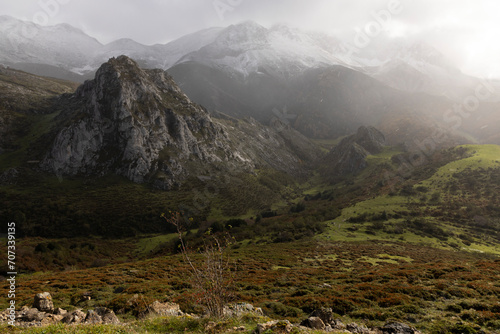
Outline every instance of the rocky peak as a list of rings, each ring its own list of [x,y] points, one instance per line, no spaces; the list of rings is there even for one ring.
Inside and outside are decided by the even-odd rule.
[[[110,173],[122,175],[135,182],[149,182],[162,189],[169,189],[173,186],[182,184],[187,177],[193,177],[213,170],[219,173],[230,170],[237,173],[250,171],[259,163],[287,172],[296,173],[302,171],[301,160],[305,157],[313,159],[316,151],[306,139],[298,146],[293,139],[299,135],[291,129],[274,129],[250,122],[228,122],[212,119],[204,108],[191,102],[167,73],[161,70],[147,70],[139,68],[136,62],[125,56],[111,59],[100,67],[94,79],[86,82],[71,96],[67,97],[69,107],[59,115],[61,127],[41,164],[42,168],[58,175],[104,175]]]
[[[365,127],[367,126],[360,126],[357,132],[351,140],[358,144],[364,149],[371,154],[381,153],[380,152],[385,144],[385,137],[380,131],[375,128],[371,126]]]
[[[137,182],[161,178],[162,188],[168,188],[179,180],[179,176],[186,173],[180,161],[186,159],[193,159],[199,162],[217,161],[230,155],[228,147],[221,144],[225,139],[225,133],[221,127],[213,123],[206,110],[192,103],[180,90],[168,74],[160,70],[144,70],[139,68],[136,62],[125,56],[111,59],[100,67],[96,74],[95,79],[84,83],[76,92],[72,98],[79,107],[79,112],[71,117],[69,124],[60,131],[42,164],[44,168],[62,175],[95,174],[117,173]]]
[[[323,174],[337,178],[349,174],[356,174],[367,166],[366,157],[371,154],[380,153],[385,143],[385,137],[380,131],[373,127],[369,127],[361,126],[356,133],[345,138],[327,154],[323,161],[324,165],[322,169]]]

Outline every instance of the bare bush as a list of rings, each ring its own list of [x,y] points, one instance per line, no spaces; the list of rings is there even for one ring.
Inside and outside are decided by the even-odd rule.
[[[183,235],[187,231],[187,227],[179,212],[169,212],[169,215],[162,214],[162,217],[169,223],[176,227],[179,238],[179,247],[184,259],[189,266],[192,274],[193,286],[197,291],[196,295],[198,303],[204,306],[209,316],[217,318],[222,318],[224,313],[224,306],[230,302],[233,296],[234,276],[231,270],[234,264],[230,259],[228,252],[233,240],[228,233],[216,234],[210,229],[204,234],[202,246],[195,251],[189,248]]]

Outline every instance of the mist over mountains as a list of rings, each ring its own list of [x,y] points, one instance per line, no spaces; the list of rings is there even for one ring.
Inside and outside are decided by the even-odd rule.
[[[0,60],[5,63],[16,64],[28,63],[55,66],[77,74],[84,75],[95,70],[112,56],[126,55],[137,60],[143,67],[168,69],[175,65],[190,62],[197,62],[236,75],[247,77],[253,73],[290,78],[301,73],[306,69],[337,65],[349,67],[389,81],[388,73],[399,67],[411,68],[422,75],[445,78],[460,75],[458,70],[450,67],[449,63],[439,51],[419,40],[406,40],[402,38],[390,38],[383,35],[369,41],[367,45],[361,48],[356,48],[353,41],[341,40],[334,36],[316,32],[305,32],[282,24],[266,28],[253,21],[249,21],[223,28],[210,28],[187,35],[166,44],[143,45],[130,39],[120,39],[105,45],[78,29],[66,24],[61,24],[54,26],[40,26],[30,22],[21,21],[8,16],[0,16],[0,44],[2,48]],[[412,86],[408,85],[402,89],[425,90],[424,87]]]
[[[111,57],[126,55],[135,60],[142,68],[160,68],[168,71],[179,86],[193,101],[202,105],[211,113],[221,112],[238,118],[251,117],[267,125],[276,117],[311,138],[329,138],[353,133],[360,125],[384,127],[389,143],[415,147],[415,142],[429,137],[436,128],[443,128],[449,139],[444,142],[460,143],[470,141],[470,135],[480,142],[498,142],[497,130],[500,120],[491,110],[496,108],[500,86],[496,81],[485,81],[465,75],[451,65],[440,52],[423,41],[388,37],[383,34],[372,39],[363,48],[353,48],[354,41],[347,41],[322,33],[302,31],[282,24],[266,28],[251,20],[223,28],[210,28],[187,35],[166,44],[144,45],[129,39],[120,39],[105,45],[71,25],[42,26],[5,16],[0,16],[0,63],[36,74],[82,82],[93,77],[96,70]],[[474,119],[453,107],[462,104],[472,103]],[[405,134],[412,138],[401,138],[400,129],[406,128]],[[465,130],[468,140],[459,139]],[[479,90],[480,100],[476,97]]]

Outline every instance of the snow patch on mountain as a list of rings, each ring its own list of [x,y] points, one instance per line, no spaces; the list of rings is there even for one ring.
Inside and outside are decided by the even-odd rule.
[[[307,69],[338,65],[348,67],[370,75],[394,87],[401,84],[398,74],[402,68],[404,75],[411,76],[410,81],[436,81],[441,86],[458,82],[454,79],[462,74],[456,69],[449,65],[449,61],[436,49],[418,40],[395,39],[381,36],[371,41],[370,45],[353,54],[348,51],[341,40],[333,36],[315,32],[306,32],[281,24],[267,28],[253,21],[249,21],[223,28],[210,28],[187,35],[166,44],[159,44],[148,46],[136,42],[130,39],[122,39],[103,45],[80,30],[67,24],[51,26],[42,26],[5,16],[0,16],[0,63],[31,63],[52,65],[83,75],[96,70],[104,62],[113,56],[126,55],[136,60],[142,67],[168,69],[175,65],[192,61],[223,70],[231,75],[246,77],[253,73],[263,74],[286,79],[302,73]],[[413,89],[418,85],[408,84]]]

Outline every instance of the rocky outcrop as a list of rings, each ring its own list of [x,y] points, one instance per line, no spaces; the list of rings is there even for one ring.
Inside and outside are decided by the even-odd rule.
[[[207,170],[249,172],[258,164],[263,164],[289,172],[295,172],[301,169],[301,153],[309,157],[318,151],[311,145],[291,146],[288,139],[294,130],[279,131],[251,121],[214,120],[204,108],[191,102],[167,73],[161,70],[143,70],[129,57],[121,56],[111,59],[100,67],[94,80],[85,82],[72,96],[66,96],[64,104],[68,105],[58,118],[60,128],[48,152],[41,163],[41,168],[59,175],[102,175],[113,172],[138,183],[149,182],[160,188],[169,189],[179,184],[190,175],[205,174]]]
[[[300,324],[301,326],[316,330],[323,330],[327,332],[362,334],[420,334],[420,332],[413,328],[403,323],[395,322],[388,322],[382,327],[369,328],[362,324],[352,323],[344,324],[340,319],[336,319],[334,314],[331,308],[322,308],[313,311],[307,319],[303,320]]]
[[[81,310],[77,310],[70,312],[60,308],[54,309],[52,297],[49,292],[44,292],[35,295],[34,300],[33,307],[31,308],[24,306],[19,310],[15,312],[15,322],[16,326],[25,327],[42,326],[59,323],[74,324],[78,324],[82,323],[89,324],[119,324],[120,322],[113,311],[104,307],[98,307],[94,310],[90,310],[85,313]],[[5,312],[0,313],[0,322],[13,320],[10,318],[9,309]]]
[[[293,328],[293,325],[287,320],[274,320],[262,324],[258,324],[256,329],[254,333],[257,334],[261,334],[266,332],[283,334],[292,332]]]
[[[380,153],[385,144],[385,139],[383,134],[373,127],[367,127],[363,126],[358,129],[357,133],[345,138],[336,146],[331,150],[323,160],[323,165],[322,170],[323,174],[336,178],[351,174],[355,174],[366,168],[367,164],[366,159],[367,155]]]

